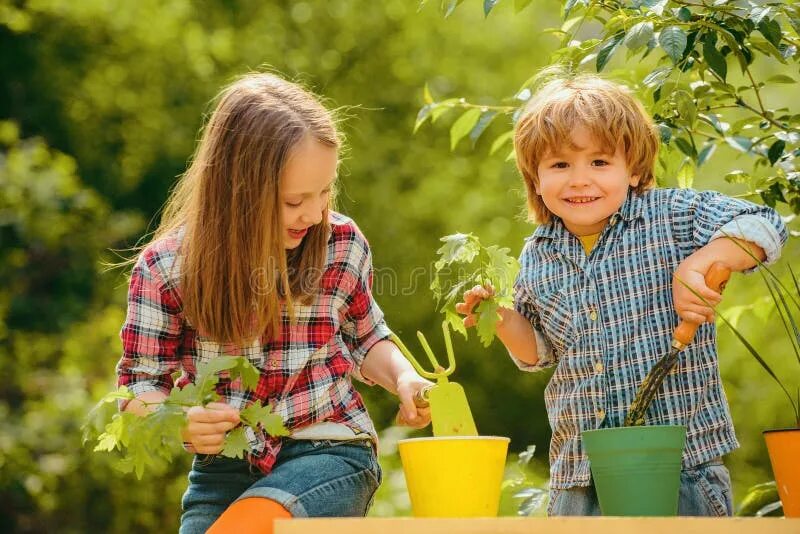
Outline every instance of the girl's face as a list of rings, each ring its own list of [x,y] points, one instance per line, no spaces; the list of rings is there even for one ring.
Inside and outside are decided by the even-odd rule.
[[[324,209],[328,206],[331,190],[337,174],[338,154],[336,149],[322,144],[308,135],[292,151],[281,175],[281,205],[284,243],[285,249],[292,249],[299,246],[311,226],[322,223]]]
[[[640,177],[629,173],[623,152],[619,147],[613,155],[606,152],[583,126],[574,129],[571,140],[577,148],[564,147],[556,153],[547,153],[538,166],[539,183],[535,191],[540,194],[545,205],[552,213],[561,218],[568,230],[578,236],[595,234],[601,232],[611,215],[618,211],[626,198],[629,187],[636,187]]]

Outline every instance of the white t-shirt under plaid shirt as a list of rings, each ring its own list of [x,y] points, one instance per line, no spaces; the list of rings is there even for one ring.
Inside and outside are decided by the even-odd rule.
[[[711,241],[727,234],[759,245],[767,253],[767,263],[775,261],[787,236],[784,224],[775,210],[708,191],[684,189],[654,189],[641,194],[630,192],[620,210],[612,216],[589,255],[558,218],[540,227],[527,239],[520,258],[521,270],[515,285],[515,308],[531,322],[537,339],[539,362],[532,366],[514,359],[521,370],[534,371],[555,365],[555,371],[545,390],[545,401],[552,433],[550,448],[551,488],[559,489],[590,484],[590,466],[581,443],[581,431],[622,425],[626,412],[643,378],[659,358],[669,351],[672,332],[678,321],[672,298],[672,276],[682,260]],[[680,424],[688,427],[683,466],[690,467],[727,453],[738,447],[726,399],[720,379],[716,349],[716,326],[704,323],[667,378],[646,415],[646,424]]]

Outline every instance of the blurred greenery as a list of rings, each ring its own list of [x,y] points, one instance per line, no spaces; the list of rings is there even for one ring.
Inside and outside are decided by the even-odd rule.
[[[8,532],[159,532],[177,527],[189,455],[142,482],[112,469],[110,456],[90,453],[80,442],[80,425],[92,404],[114,386],[114,366],[120,354],[118,332],[125,315],[126,272],[107,267],[156,223],[159,209],[191,154],[209,99],[232,77],[252,69],[269,68],[306,83],[341,111],[350,146],[342,169],[339,209],[357,220],[372,244],[376,274],[375,293],[393,329],[408,341],[421,329],[442,354],[439,316],[428,288],[439,235],[473,231],[485,243],[510,247],[515,255],[532,228],[524,219],[523,187],[504,150],[490,157],[491,139],[508,129],[511,117],[497,117],[472,147],[466,139],[451,152],[446,125],[455,115],[412,133],[426,83],[436,97],[468,95],[473,103],[493,105],[522,85],[560,44],[541,29],[560,25],[560,1],[537,0],[516,16],[511,2],[501,3],[485,18],[481,2],[469,1],[444,20],[436,8],[406,0],[362,1],[144,0],[133,2],[99,0],[0,0],[0,374],[0,525]],[[511,454],[502,513],[516,513],[515,481],[546,487],[549,432],[541,394],[549,375],[519,373],[497,343],[484,350],[475,337],[454,339],[459,367],[454,379],[465,386],[481,434],[510,436],[514,453],[534,443],[539,451],[523,475]],[[761,430],[792,424],[780,391],[727,331],[720,336],[721,367],[742,447],[728,458],[738,497],[749,486],[772,479]],[[391,445],[400,431],[391,427],[397,401],[378,388],[360,387],[383,437],[381,460],[386,476],[372,513],[385,516],[409,513],[398,458]],[[788,345],[781,345],[775,317],[760,318],[746,310],[738,323],[779,372],[794,373]],[[694,185],[740,195],[745,187],[722,178],[747,157],[732,151],[703,165]],[[728,306],[750,304],[763,296],[763,289],[736,275],[727,290]],[[614,60],[605,69],[624,79],[647,75],[649,66]],[[795,86],[775,85],[764,89],[790,106]],[[784,249],[785,262],[797,262],[800,252],[796,238]]]

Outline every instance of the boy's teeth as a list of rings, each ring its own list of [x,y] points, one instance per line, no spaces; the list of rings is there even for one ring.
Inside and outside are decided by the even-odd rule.
[[[585,198],[575,198],[569,199],[570,202],[581,203],[589,202],[594,200],[597,198],[593,197],[587,197]]]

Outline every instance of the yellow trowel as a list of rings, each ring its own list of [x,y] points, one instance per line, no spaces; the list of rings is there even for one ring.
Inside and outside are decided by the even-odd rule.
[[[416,332],[420,342],[434,370],[430,372],[425,370],[400,339],[393,333],[390,338],[397,346],[421,376],[433,380],[437,383],[419,391],[414,400],[418,407],[424,407],[430,405],[434,437],[453,436],[477,436],[478,434],[464,390],[459,384],[448,380],[448,376],[455,371],[455,361],[449,328],[446,321],[442,323],[449,366],[445,369],[440,365],[422,332]]]

